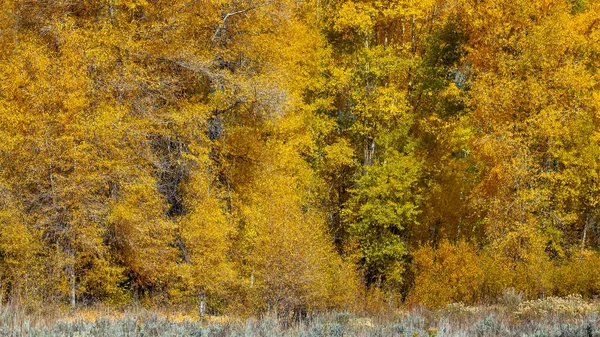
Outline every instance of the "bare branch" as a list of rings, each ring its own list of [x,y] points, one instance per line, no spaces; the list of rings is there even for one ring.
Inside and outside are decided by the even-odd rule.
[[[214,35],[212,36],[211,41],[215,41],[217,38],[225,36],[227,27],[227,20],[232,16],[233,16],[245,13],[259,8],[264,6],[264,4],[261,4],[256,6],[236,11],[228,13],[223,17],[221,25],[216,29]]]

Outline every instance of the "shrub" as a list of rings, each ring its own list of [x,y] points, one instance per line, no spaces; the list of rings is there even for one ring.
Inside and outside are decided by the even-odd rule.
[[[517,309],[519,305],[523,300],[524,294],[512,287],[505,289],[502,293],[502,295],[499,300],[499,303],[508,309],[513,311]]]
[[[589,298],[593,297],[600,294],[600,256],[595,252],[587,250],[579,250],[574,253],[565,261],[561,264],[557,266],[554,278],[554,292],[559,296],[565,296],[572,293],[577,293]]]
[[[523,302],[519,304],[518,309],[514,314],[519,318],[529,320],[540,319],[547,316],[551,316],[556,319],[581,319],[586,317],[591,313],[596,313],[598,309],[593,305],[583,300],[583,298],[579,295],[570,295],[565,298],[551,297],[535,300]]]
[[[502,321],[495,314],[491,314],[476,322],[470,330],[474,335],[479,337],[490,336],[505,336],[509,335],[510,331]]]
[[[437,249],[430,246],[421,247],[414,255],[417,269],[414,288],[410,297],[409,302],[413,304],[422,304],[429,308],[440,308],[452,302],[464,301],[468,303],[476,303],[480,298],[482,282],[484,275],[479,263],[480,258],[472,244],[462,241],[455,244],[443,240]]]

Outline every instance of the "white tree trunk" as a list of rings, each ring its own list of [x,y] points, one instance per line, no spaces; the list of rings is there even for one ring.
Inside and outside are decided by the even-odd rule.
[[[205,312],[205,293],[203,292],[201,292],[200,297],[200,301],[198,311],[199,309],[200,321],[202,323],[204,322]]]
[[[75,275],[74,260],[68,268],[68,272],[70,281],[70,303],[71,309],[75,309],[76,305],[76,277]]]

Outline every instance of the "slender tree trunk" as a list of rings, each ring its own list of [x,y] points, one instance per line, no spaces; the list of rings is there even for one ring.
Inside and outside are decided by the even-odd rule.
[[[411,61],[415,60],[416,54],[416,22],[414,14],[411,19],[411,28],[410,26],[411,34]],[[408,79],[408,93],[410,94],[413,90],[413,67],[412,61],[409,68]]]
[[[588,213],[586,217],[586,218],[583,231],[581,245],[581,249],[584,249],[587,239],[587,233],[588,229],[593,221],[594,221],[593,216]]]
[[[374,153],[375,149],[375,143],[373,139],[369,137],[368,137],[364,139],[363,149],[364,155],[364,165],[367,166],[371,166],[373,162]]]
[[[75,309],[76,307],[76,286],[75,265],[74,267],[75,260],[74,253],[75,252],[71,251],[70,256],[72,260],[67,268],[68,275],[70,283],[70,305],[71,309]]]
[[[414,14],[411,19],[411,48],[412,58],[414,59],[416,52],[416,22]]]
[[[204,323],[205,311],[205,294],[206,293],[202,292],[200,294],[200,300],[198,310],[199,310],[200,322],[203,323]]]
[[[583,249],[585,248],[585,244],[587,236],[588,221],[586,219],[586,222],[584,226],[582,240],[581,244],[581,248]]]
[[[70,277],[71,281],[70,290],[70,305],[72,309],[75,309],[76,305],[76,294],[75,290],[76,288],[76,284],[74,272],[72,272],[73,268],[71,266],[71,273]]]
[[[405,27],[404,20],[401,20],[401,44],[403,45],[405,41]]]

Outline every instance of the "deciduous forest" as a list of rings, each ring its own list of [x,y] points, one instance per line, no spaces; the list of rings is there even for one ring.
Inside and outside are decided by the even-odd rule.
[[[0,294],[1,300],[30,308],[50,303],[75,308],[101,304],[119,308],[127,305],[188,307],[206,314],[259,315],[271,311],[298,316],[316,312],[411,305],[439,308],[455,302],[469,304],[492,303],[509,288],[530,299],[578,294],[589,300],[600,295],[600,1],[587,0],[1,0],[0,13]]]

